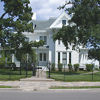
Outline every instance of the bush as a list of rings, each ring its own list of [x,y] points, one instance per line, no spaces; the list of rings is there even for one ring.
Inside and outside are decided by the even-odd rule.
[[[0,69],[4,68],[5,67],[5,63],[0,63]]]
[[[78,71],[79,69],[79,64],[74,64],[74,71]]]
[[[69,71],[71,72],[73,70],[72,65],[73,64],[68,64]]]
[[[55,63],[52,63],[51,66],[51,71],[55,71],[56,70],[55,67]]]
[[[86,70],[88,71],[92,71],[93,67],[93,64],[86,64]]]
[[[8,62],[10,63],[6,62],[8,63],[0,63],[0,69],[15,69],[16,67],[15,63]]]
[[[60,71],[61,73],[63,66],[63,64],[59,63],[58,64],[58,71]]]

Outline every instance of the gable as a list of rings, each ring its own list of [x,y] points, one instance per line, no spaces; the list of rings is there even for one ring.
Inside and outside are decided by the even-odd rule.
[[[65,13],[67,12],[63,12],[54,22],[50,27],[51,28],[62,28],[63,24],[62,25],[62,20],[66,20],[66,27],[68,25],[68,21],[70,18],[71,17],[67,14]]]

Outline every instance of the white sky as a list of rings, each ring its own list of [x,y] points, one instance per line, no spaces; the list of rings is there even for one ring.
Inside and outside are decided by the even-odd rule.
[[[61,13],[63,11],[59,11],[59,9],[57,9],[58,7],[64,4],[65,4],[65,0],[30,0],[31,5],[33,13],[35,12],[37,14],[37,18],[38,20],[42,20],[49,19],[49,17],[58,17]]]
[[[58,8],[58,7],[63,5],[64,4],[66,3],[64,2],[68,0],[30,0],[30,4],[32,8],[33,14],[35,12],[37,15],[37,19],[40,20],[45,20],[50,18],[51,17],[58,17],[61,13],[62,11],[56,8]],[[0,14],[4,13],[3,12],[3,3],[0,2]]]

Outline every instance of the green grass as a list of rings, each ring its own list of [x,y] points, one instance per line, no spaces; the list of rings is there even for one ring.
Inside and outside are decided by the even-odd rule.
[[[75,73],[77,74],[73,73],[70,73],[70,74],[66,72],[65,79],[64,77],[64,73],[60,73],[56,72],[58,73],[51,73],[51,78],[55,79],[57,81],[68,81],[66,82],[70,81],[69,82],[77,81],[100,81],[100,72],[94,73],[93,78],[93,80],[92,79],[92,74],[85,74],[83,75],[79,72]]]
[[[85,89],[96,88],[100,88],[100,86],[80,86],[78,87],[74,86],[76,87],[71,87],[59,86],[53,86],[49,88],[52,89]]]
[[[10,86],[4,86],[0,85],[0,88],[13,88]]]
[[[26,78],[26,77],[25,73],[26,75],[26,71],[24,70],[23,69],[22,74],[21,76],[19,71],[12,71],[8,69],[0,69],[0,81],[11,81],[20,80],[22,78]],[[32,71],[28,71],[28,76],[27,77],[31,77],[32,75]]]

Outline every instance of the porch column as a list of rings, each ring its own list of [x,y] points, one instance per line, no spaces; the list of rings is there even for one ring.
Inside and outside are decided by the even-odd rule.
[[[49,49],[48,56],[48,61],[52,63],[52,59],[50,58],[52,58],[51,53],[51,51]]]
[[[67,52],[67,66],[69,63],[69,52]]]
[[[60,52],[60,63],[62,63],[62,52]]]
[[[15,61],[15,56],[16,55],[12,54],[12,63],[16,62]]]

